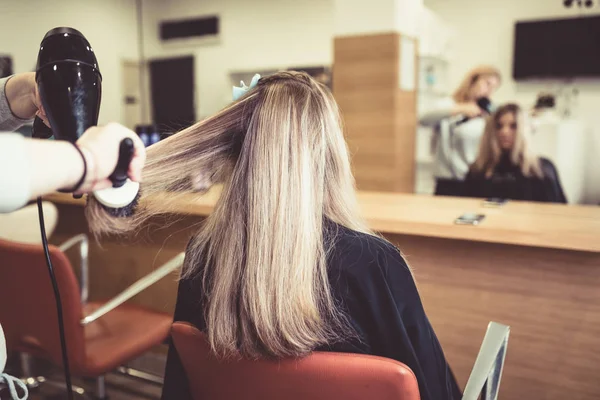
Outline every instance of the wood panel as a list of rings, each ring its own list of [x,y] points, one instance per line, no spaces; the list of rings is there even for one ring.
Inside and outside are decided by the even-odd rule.
[[[373,146],[365,145],[361,146],[360,144],[354,145],[358,141],[354,141],[352,146],[349,145],[349,148],[361,149],[354,154],[353,155],[353,162],[369,162],[374,164],[367,170],[358,171],[354,178],[359,179],[359,177],[370,176],[375,178],[379,175],[378,179],[387,180],[387,176],[394,170],[395,162],[394,154],[390,151],[376,151]],[[361,142],[366,142],[366,140]]]
[[[389,85],[396,80],[397,72],[395,69],[397,66],[396,56],[392,55],[392,58],[386,58],[370,57],[366,59],[355,61],[348,65],[339,65],[339,61],[335,63],[336,72],[334,84],[334,90],[349,91],[356,91],[380,89],[392,95],[394,86]],[[335,86],[337,81],[338,86]]]
[[[372,113],[379,113],[378,117],[385,117],[392,119],[395,113],[394,104],[394,95],[389,90],[389,88],[371,88],[358,91],[348,91],[342,95],[335,96],[345,121],[347,117],[352,118],[352,117],[364,119],[367,124],[373,116]],[[337,97],[342,97],[342,105]],[[369,102],[365,102],[365,98],[370,98]]]
[[[600,382],[596,373],[600,364],[600,254],[431,238],[385,235],[400,247],[413,268],[424,306],[461,387],[465,386],[489,321],[494,320],[511,326],[511,332],[500,394],[502,399],[600,399]]]
[[[397,191],[414,193],[416,170],[416,140],[417,124],[416,91],[403,91],[396,85],[394,125],[397,133],[395,139],[395,151],[397,156],[395,159],[395,178],[399,185]],[[417,60],[416,53],[415,60]]]
[[[387,33],[385,34],[378,34],[354,36],[348,36],[340,38],[335,38],[335,62],[341,62],[345,63],[352,62],[362,62],[371,59],[386,60],[393,59],[398,53],[397,47],[398,41],[398,35],[394,33]],[[370,57],[364,57],[367,53]]]
[[[345,123],[345,135],[353,157],[352,164],[358,188],[362,190],[373,190],[399,192],[413,192],[415,171],[416,96],[414,91],[402,92],[399,87],[400,35],[395,33],[390,34],[366,35],[336,38],[334,42],[334,66],[333,79],[334,95],[340,107]],[[417,59],[415,53],[414,58],[415,64]]]

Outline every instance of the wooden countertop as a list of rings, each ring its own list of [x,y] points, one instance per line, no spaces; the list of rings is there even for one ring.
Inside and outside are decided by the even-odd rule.
[[[509,202],[501,208],[486,208],[480,199],[444,197],[407,194],[370,192],[359,192],[358,197],[361,209],[371,228],[381,233],[422,236],[495,243],[592,252],[600,252],[600,207],[592,206],[547,204],[526,202]],[[201,196],[186,195],[177,201],[176,213],[187,215],[206,216],[211,212],[219,195],[218,187]],[[486,219],[477,226],[455,225],[454,219],[466,212],[486,214]],[[85,200],[75,200],[70,195],[56,194],[47,196],[48,200],[61,204],[85,205]],[[165,194],[148,201],[160,201]]]

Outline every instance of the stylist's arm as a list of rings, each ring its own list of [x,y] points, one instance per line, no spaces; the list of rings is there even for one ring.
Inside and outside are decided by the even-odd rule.
[[[11,123],[20,125],[38,116],[48,125],[48,121],[42,106],[41,101],[35,80],[35,72],[28,72],[14,75],[4,80],[4,97],[9,106],[9,110],[2,110],[0,113],[0,127],[4,130],[11,130],[12,127],[2,127],[3,122]],[[4,108],[0,104],[0,109]]]
[[[105,126],[89,128],[74,145],[64,141],[48,141],[24,138],[20,135],[7,133],[0,135],[0,212],[9,212],[24,206],[27,201],[63,188],[73,188],[80,183],[75,193],[84,193],[109,187],[111,183],[108,177],[115,169],[118,159],[118,151],[121,140],[129,137],[134,141],[135,150],[128,172],[128,177],[134,181],[140,181],[145,158],[145,148],[138,136],[132,131],[119,124],[112,123]]]

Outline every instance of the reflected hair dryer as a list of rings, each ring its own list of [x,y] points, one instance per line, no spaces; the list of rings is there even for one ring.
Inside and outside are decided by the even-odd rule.
[[[482,98],[477,99],[476,103],[481,110],[488,115],[490,115],[495,111],[495,107],[492,104],[489,98],[485,97],[480,97]],[[456,125],[460,125],[472,119],[467,116],[463,117],[463,118],[456,122]]]
[[[66,27],[59,27],[48,31],[41,42],[36,69],[36,81],[42,103],[52,129],[47,127],[39,117],[34,120],[33,136],[39,138],[48,138],[53,135],[55,139],[75,143],[88,128],[97,125],[100,106],[102,78],[93,49],[82,33],[75,29]],[[124,207],[132,203],[136,197],[139,189],[139,184],[127,180],[127,173],[134,151],[133,141],[128,138],[120,143],[118,162],[114,172],[109,177],[113,184],[112,188],[94,192],[94,197],[103,205],[110,208]]]

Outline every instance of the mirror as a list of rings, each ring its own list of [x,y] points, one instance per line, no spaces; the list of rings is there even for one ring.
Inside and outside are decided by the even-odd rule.
[[[427,16],[420,41],[417,99],[420,124],[417,130],[415,192],[425,194],[439,192],[456,195],[466,194],[476,197],[515,197],[525,200],[562,202],[557,190],[561,189],[569,204],[600,204],[600,163],[596,155],[600,148],[600,122],[596,107],[600,100],[600,58],[594,49],[600,34],[600,17],[595,7],[574,3],[536,1],[526,6],[515,0],[504,2],[486,2],[471,0],[424,0]],[[498,88],[495,82],[470,82],[470,93],[462,98],[457,92],[468,79],[468,73],[479,66],[490,66],[487,76],[495,76],[490,71],[496,70],[501,79]],[[491,98],[491,108],[510,115],[498,115],[490,124],[490,133],[485,135],[487,112],[481,112],[482,117],[475,116],[477,95]],[[533,185],[524,182],[521,175],[542,176],[553,183]],[[511,111],[502,107],[508,103],[518,104],[523,116],[523,120],[511,118]],[[500,153],[500,159],[495,167],[489,169],[489,165]],[[487,144],[487,155],[480,152],[481,141]],[[473,175],[480,179],[473,191]],[[513,155],[511,163],[504,163],[509,153]],[[525,151],[510,150],[517,146],[526,147]],[[511,134],[511,124],[516,124],[516,129]],[[459,103],[471,103],[470,109]],[[456,186],[444,180],[455,180]],[[474,118],[466,119],[466,114],[472,114]]]

